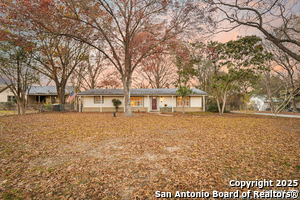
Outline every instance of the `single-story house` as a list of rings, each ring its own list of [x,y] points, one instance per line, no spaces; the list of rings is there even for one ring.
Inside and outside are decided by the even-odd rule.
[[[182,98],[176,94],[177,89],[131,89],[131,110],[134,112],[140,111],[141,112],[160,111],[162,108],[170,112],[178,112],[182,111]],[[124,102],[125,102],[123,89],[91,89],[77,94],[79,101],[80,111],[85,112],[115,112],[115,107],[113,106],[112,99],[117,98],[122,102],[119,107],[119,111],[125,111]],[[208,94],[198,89],[193,89],[193,94],[189,95],[185,103],[184,110],[187,112],[194,112],[205,111],[205,98]]]
[[[28,104],[43,103],[58,103],[59,99],[58,98],[56,87],[57,86],[32,86],[29,91],[28,100]],[[74,89],[74,87],[70,86],[66,86],[65,91],[65,100],[66,102],[68,98],[71,93]]]
[[[29,91],[28,95],[27,96],[28,100],[28,104],[45,103],[57,103],[58,101],[58,97],[57,93],[56,86],[32,86]],[[6,86],[0,90],[0,102],[12,102],[15,97],[11,90]],[[71,86],[66,86],[65,91],[65,99],[67,100],[70,94],[73,90],[74,88]]]
[[[0,102],[14,102],[12,101],[16,98],[15,97],[12,91],[6,86],[5,87],[1,87],[0,92]]]

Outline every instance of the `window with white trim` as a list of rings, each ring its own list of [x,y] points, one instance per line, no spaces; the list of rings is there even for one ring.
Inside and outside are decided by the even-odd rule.
[[[13,102],[15,98],[15,96],[7,96],[8,100],[6,101],[10,102]]]
[[[101,100],[101,96],[94,96],[94,103],[97,104],[101,104],[99,103],[104,104],[104,100],[103,96]]]
[[[182,107],[183,106],[183,102],[182,97],[178,96],[177,99],[177,107]],[[185,97],[185,102],[184,106],[189,106],[190,104],[189,100],[191,99],[189,97]]]
[[[143,107],[143,97],[131,97],[131,106],[134,107]]]

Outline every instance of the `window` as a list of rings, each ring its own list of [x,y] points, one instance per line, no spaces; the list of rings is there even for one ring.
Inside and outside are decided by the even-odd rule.
[[[131,97],[131,106],[137,106],[142,107],[143,105],[143,97]]]
[[[94,96],[94,103],[96,104],[100,104],[100,101],[102,105],[103,103],[104,105],[104,100],[103,96],[101,101],[101,97],[102,96]]]
[[[177,107],[183,106],[183,105],[182,97],[177,97]],[[189,106],[189,97],[185,97],[185,105],[184,106]]]
[[[15,98],[15,96],[8,96],[8,102],[13,102]]]

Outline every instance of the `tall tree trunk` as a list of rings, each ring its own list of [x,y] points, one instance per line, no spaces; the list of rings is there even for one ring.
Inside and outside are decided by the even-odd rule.
[[[275,110],[274,105],[274,103],[272,97],[272,93],[270,88],[268,87],[267,86],[268,99],[270,99],[270,105],[272,114]]]
[[[297,108],[296,103],[295,96],[292,96],[291,101],[292,99],[292,104],[293,112],[297,112]]]
[[[217,100],[216,98],[217,102],[218,110],[220,115],[222,115],[222,110],[221,110],[219,98],[217,96]]]
[[[182,97],[183,100],[184,98],[182,107],[183,109],[183,114],[185,114],[184,110],[185,102],[185,97]]]
[[[223,102],[222,109],[222,114],[221,114],[222,116],[225,110],[226,102],[227,96],[227,92],[225,91]]]
[[[24,94],[20,94],[16,99],[17,99],[17,106],[18,114],[20,115],[24,115],[26,112],[26,99]]]
[[[125,111],[124,116],[133,116],[132,112],[131,111],[131,97],[130,92],[131,84],[131,80],[127,78],[123,78],[122,80],[123,84],[123,88],[125,100]]]
[[[269,97],[270,101],[271,112],[274,113],[275,111],[274,103],[272,97],[271,85],[270,81],[271,83],[270,78],[270,73],[266,73],[268,74],[265,74],[266,80],[266,84],[265,84],[267,91],[268,99]]]
[[[65,83],[62,83],[56,82],[56,86],[58,98],[59,100],[59,104],[61,104],[61,111],[65,110],[64,109],[65,99]]]
[[[297,112],[296,102],[295,97],[295,96],[296,95],[292,95],[291,100],[292,100],[292,104],[293,112]],[[293,94],[294,94],[295,88],[293,81],[292,82],[292,90]]]

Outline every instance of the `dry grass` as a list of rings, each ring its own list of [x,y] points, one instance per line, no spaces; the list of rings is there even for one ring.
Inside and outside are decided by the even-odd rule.
[[[17,115],[17,109],[16,111],[10,110],[0,110],[0,116],[11,115]],[[25,112],[27,113],[25,114],[29,114],[36,113],[38,112],[34,110],[30,110]]]
[[[275,118],[264,116],[253,116],[238,114],[226,114],[222,118],[216,114],[182,115],[177,113],[173,117],[142,113],[138,113],[136,117],[123,117],[118,113],[116,118],[112,117],[112,113],[45,113],[32,115],[0,117],[0,199],[32,198],[41,199],[150,199],[155,199],[155,191],[209,191],[215,190],[224,191],[237,191],[229,185],[229,180],[259,180],[268,179],[274,181],[278,179],[293,180],[300,179],[300,119]]]

